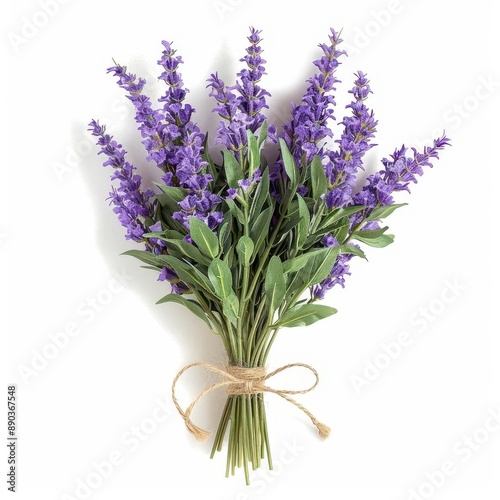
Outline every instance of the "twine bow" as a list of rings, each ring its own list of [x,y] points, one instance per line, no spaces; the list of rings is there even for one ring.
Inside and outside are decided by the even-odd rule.
[[[319,376],[316,370],[307,364],[299,363],[287,364],[267,374],[264,367],[252,367],[228,366],[221,368],[208,363],[194,362],[181,369],[174,379],[172,387],[172,399],[179,413],[184,420],[188,430],[199,442],[204,442],[210,437],[210,432],[200,428],[194,424],[190,417],[194,408],[199,401],[212,391],[222,387],[226,387],[226,394],[231,395],[249,395],[266,392],[277,394],[303,411],[317,428],[321,437],[326,439],[330,434],[330,428],[317,420],[315,416],[299,403],[288,395],[305,394],[313,390],[319,384]],[[184,412],[178,403],[175,393],[176,384],[180,377],[188,370],[194,367],[201,367],[218,375],[221,380],[205,388],[187,408]],[[266,385],[266,381],[281,372],[294,367],[302,367],[313,373],[315,377],[315,382],[311,387],[301,390],[289,390],[275,389]]]

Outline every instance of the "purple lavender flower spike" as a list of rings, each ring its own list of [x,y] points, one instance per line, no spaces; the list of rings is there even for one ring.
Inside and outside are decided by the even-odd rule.
[[[422,175],[424,166],[433,167],[431,160],[439,157],[438,152],[451,143],[444,134],[442,137],[435,139],[432,146],[426,146],[421,153],[412,147],[413,157],[406,156],[407,149],[403,146],[392,154],[390,159],[383,158],[382,163],[385,168],[369,176],[360,192],[353,197],[352,205],[363,205],[367,209],[354,215],[351,219],[352,224],[357,225],[376,207],[393,204],[393,192],[404,190],[409,191],[409,183],[417,183],[417,177]]]
[[[179,203],[181,210],[173,215],[174,219],[178,220],[189,230],[188,218],[194,215],[213,227],[222,220],[221,214],[210,214],[221,201],[220,197],[212,193],[209,189],[209,185],[213,180],[212,176],[205,172],[207,164],[202,158],[205,136],[191,119],[195,110],[189,104],[183,103],[189,90],[184,87],[182,77],[178,70],[183,62],[170,43],[163,41],[164,50],[158,63],[164,70],[159,78],[167,84],[167,90],[164,96],[158,100],[163,103],[163,111],[167,125],[164,132],[163,142],[168,145],[167,151],[167,162],[175,172],[175,176],[168,171],[163,178],[167,185],[178,185],[189,190],[187,197]]]
[[[336,105],[333,96],[328,94],[335,89],[334,85],[340,81],[333,76],[340,63],[339,57],[347,52],[337,49],[342,40],[339,34],[332,29],[329,37],[330,45],[320,43],[319,47],[323,50],[324,55],[313,63],[320,71],[307,81],[309,85],[300,105],[292,104],[292,120],[284,125],[284,129],[280,135],[290,149],[299,167],[312,161],[314,156],[323,154],[323,140],[328,137],[332,137],[332,132],[327,125],[328,119],[334,119],[332,106]]]
[[[113,187],[109,198],[114,206],[113,210],[118,216],[119,221],[127,229],[126,238],[138,242],[144,242],[143,235],[146,231],[144,220],[153,216],[153,206],[151,200],[153,194],[151,190],[141,191],[141,176],[134,173],[135,167],[125,160],[126,152],[110,135],[105,133],[105,126],[101,126],[97,121],[93,120],[89,123],[89,130],[93,136],[98,137],[97,144],[102,148],[98,154],[105,154],[108,158],[102,166],[112,166],[115,170],[110,180],[119,180],[119,188]]]
[[[262,57],[260,32],[251,27],[248,39],[251,45],[246,49],[247,55],[239,61],[246,62],[247,67],[241,70],[237,75],[239,79],[234,87],[227,86],[217,73],[211,75],[208,80],[208,86],[211,90],[210,94],[219,104],[212,110],[218,113],[223,120],[217,128],[216,143],[224,146],[233,152],[238,160],[247,146],[247,130],[255,133],[263,123],[265,119],[262,109],[268,108],[266,97],[271,95],[258,85],[265,73],[265,61]],[[270,127],[270,136],[275,135],[275,127]]]
[[[158,166],[164,170],[166,170],[167,153],[164,147],[164,143],[163,139],[165,128],[163,111],[159,110],[153,110],[150,98],[142,93],[146,82],[143,78],[137,79],[136,75],[127,72],[127,66],[116,65],[107,69],[108,73],[113,73],[114,76],[118,77],[118,85],[129,93],[127,96],[134,105],[136,112],[135,120],[139,125],[139,129],[144,140],[142,142],[148,154],[146,158],[149,161],[155,161]]]
[[[351,202],[356,180],[357,170],[363,168],[362,159],[366,152],[374,146],[370,141],[376,131],[377,122],[374,118],[373,112],[368,109],[364,103],[371,91],[368,80],[365,74],[360,71],[356,73],[355,86],[348,92],[354,95],[354,100],[346,107],[351,109],[352,115],[343,119],[344,130],[340,139],[336,141],[339,145],[338,150],[326,153],[328,160],[325,166],[325,170],[330,188],[326,196],[326,203],[328,208],[340,207],[345,206]]]
[[[266,101],[266,96],[270,96],[269,92],[261,88],[258,84],[265,73],[265,69],[264,65],[266,62],[262,57],[262,50],[259,44],[263,41],[260,36],[261,32],[251,27],[248,39],[250,46],[246,49],[247,55],[240,60],[240,62],[246,62],[247,68],[241,70],[237,75],[240,79],[234,88],[240,95],[237,100],[238,106],[241,112],[245,114],[251,119],[248,127],[254,134],[265,120],[265,116],[261,112],[264,108],[268,108]]]

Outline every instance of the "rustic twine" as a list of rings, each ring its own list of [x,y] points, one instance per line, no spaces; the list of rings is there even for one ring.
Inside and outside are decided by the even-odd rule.
[[[319,384],[319,375],[313,367],[302,363],[294,363],[285,365],[267,374],[264,367],[250,367],[234,366],[218,367],[209,363],[195,362],[187,365],[179,371],[173,382],[172,389],[172,399],[179,413],[184,420],[188,430],[199,442],[205,442],[210,437],[210,432],[200,428],[193,423],[190,416],[197,403],[209,393],[219,388],[225,387],[227,395],[249,395],[266,392],[274,393],[296,406],[306,414],[317,428],[321,437],[326,439],[330,434],[330,428],[317,420],[315,416],[299,403],[288,395],[305,394],[313,390]],[[188,370],[194,367],[201,367],[218,375],[221,380],[205,388],[188,407],[184,412],[180,406],[175,395],[175,386],[180,377]],[[277,374],[293,367],[302,367],[312,372],[316,378],[315,382],[311,387],[301,390],[286,390],[270,388],[265,382]]]

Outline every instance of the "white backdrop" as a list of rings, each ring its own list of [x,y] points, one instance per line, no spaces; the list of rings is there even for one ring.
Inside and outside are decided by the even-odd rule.
[[[3,127],[0,245],[3,399],[9,383],[18,385],[18,499],[150,498],[263,499],[286,498],[416,500],[423,498],[498,500],[500,493],[500,344],[492,307],[498,303],[497,267],[492,252],[496,226],[498,121],[500,76],[494,2],[476,0],[468,10],[449,0],[387,0],[280,2],[240,0],[108,2],[67,0],[7,0],[1,10]],[[270,115],[278,122],[286,118],[289,100],[301,96],[318,54],[317,44],[326,41],[329,27],[341,28],[350,56],[339,69],[338,112],[340,119],[355,69],[368,71],[374,93],[370,100],[379,120],[377,143],[368,160],[372,166],[402,143],[421,146],[445,129],[454,144],[401,202],[411,202],[388,220],[397,242],[385,250],[368,249],[369,262],[355,262],[345,290],[335,289],[325,301],[340,312],[311,328],[283,331],[272,350],[271,367],[297,361],[313,364],[321,374],[320,387],[300,400],[333,429],[329,440],[322,442],[305,416],[275,396],[266,398],[276,471],[256,473],[251,487],[244,487],[242,475],[224,480],[225,456],[209,461],[209,445],[196,444],[171,406],[170,384],[177,371],[190,361],[216,362],[222,359],[220,342],[178,305],[153,305],[167,290],[136,261],[118,254],[132,247],[106,201],[110,172],[102,167],[85,127],[91,118],[100,118],[124,145],[137,165],[143,158],[131,107],[106,70],[113,58],[148,79],[153,96],[162,89],[155,81],[162,40],[173,41],[186,63],[181,70],[202,129],[215,130],[205,79],[216,70],[229,82],[240,66],[250,24],[263,30],[268,75],[263,84],[272,94]],[[194,417],[201,426],[215,428],[224,397],[215,394],[199,405]],[[206,382],[205,374],[187,375],[178,395],[186,405]],[[1,469],[7,471],[7,451],[4,447]]]

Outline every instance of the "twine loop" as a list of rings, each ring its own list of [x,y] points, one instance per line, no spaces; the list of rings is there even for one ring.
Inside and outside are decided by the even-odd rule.
[[[326,439],[330,434],[330,428],[318,421],[312,413],[289,395],[305,394],[313,390],[319,384],[319,376],[316,370],[309,365],[301,363],[294,363],[285,365],[267,374],[264,367],[247,367],[231,365],[223,367],[218,367],[209,363],[195,362],[187,365],[178,372],[172,384],[172,399],[179,413],[184,420],[188,430],[199,442],[204,442],[211,436],[209,432],[195,425],[189,416],[198,402],[209,393],[219,388],[225,388],[227,394],[231,396],[249,395],[267,392],[276,394],[294,405],[305,413],[317,428],[321,437]],[[201,367],[218,375],[221,380],[204,389],[188,407],[185,411],[181,408],[175,394],[175,387],[180,377],[188,370],[194,367]],[[310,371],[316,377],[313,385],[305,389],[299,390],[288,390],[271,388],[266,382],[271,378],[281,372],[294,367],[301,367]]]

